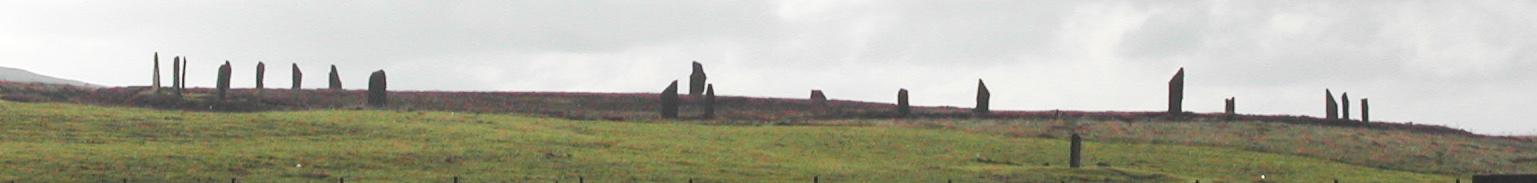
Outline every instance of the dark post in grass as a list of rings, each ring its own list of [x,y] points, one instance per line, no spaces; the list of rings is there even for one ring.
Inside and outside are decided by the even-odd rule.
[[[1081,167],[1081,159],[1082,147],[1081,136],[1075,133],[1070,136],[1070,168],[1077,168]]]
[[[989,108],[990,92],[983,81],[979,78],[976,98],[976,106],[973,110],[974,113],[979,116],[984,116],[990,112]]]
[[[218,68],[217,86],[217,95],[219,100],[222,100],[226,98],[226,94],[230,84],[230,77],[232,70],[229,60]]]
[[[259,93],[263,88],[264,90],[264,80],[265,66],[264,62],[259,62],[256,68],[256,79],[255,86]]]
[[[1169,89],[1168,113],[1173,114],[1178,114],[1182,112],[1182,106],[1184,79],[1184,75],[1183,68],[1182,67],[1173,77],[1169,82]]]
[[[696,61],[692,63],[692,72],[690,76],[690,82],[689,95],[697,99],[701,96],[706,88],[706,80],[707,78],[702,67],[702,64]]]
[[[161,86],[160,66],[160,62],[158,58],[158,52],[155,52],[153,59],[153,77],[152,75],[153,80],[151,90],[155,93],[159,94]]]
[[[367,102],[370,107],[381,108],[388,106],[388,99],[386,74],[383,70],[379,70],[372,73],[369,78],[368,91],[368,98]]]
[[[342,89],[342,83],[340,79],[340,77],[336,68],[335,65],[331,65],[330,69],[329,78],[329,89],[335,90],[339,90]]]
[[[897,115],[899,117],[905,117],[910,114],[910,109],[908,96],[908,92],[905,88],[899,90],[898,94]]]
[[[706,90],[704,96],[704,107],[705,109],[704,114],[704,118],[711,119],[715,118],[715,104],[716,98],[715,93],[713,88],[713,84],[706,84]]]
[[[678,83],[675,79],[660,95],[662,108],[661,111],[661,117],[669,119],[677,118],[678,116],[679,97],[678,94]]]
[[[1366,98],[1362,98],[1360,102],[1361,109],[1360,114],[1361,112],[1361,121],[1365,123],[1370,122],[1369,113],[1368,101]]]
[[[1231,120],[1236,116],[1235,107],[1235,98],[1227,98],[1229,99],[1225,99],[1225,112],[1226,118],[1227,120]]]
[[[827,99],[827,98],[822,90],[811,90],[810,99],[811,104],[815,107],[825,107]]]
[[[1326,89],[1326,119],[1336,119],[1338,118],[1337,113],[1338,108],[1336,100],[1332,97],[1332,92]]]
[[[291,72],[292,74],[292,90],[300,90],[303,76],[303,74],[297,65],[297,63],[293,63]]]
[[[1342,92],[1341,98],[1340,101],[1341,115],[1341,119],[1349,120],[1350,118],[1350,100],[1348,96],[1348,92]]]

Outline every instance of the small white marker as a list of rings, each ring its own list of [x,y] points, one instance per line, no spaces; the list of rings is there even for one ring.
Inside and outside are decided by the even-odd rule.
[[[296,164],[296,167],[302,167],[302,164]]]

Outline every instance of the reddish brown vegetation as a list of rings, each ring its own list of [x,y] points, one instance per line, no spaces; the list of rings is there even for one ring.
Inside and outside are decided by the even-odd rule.
[[[225,101],[214,101],[210,95],[216,91],[209,88],[188,88],[188,97],[146,94],[147,87],[125,87],[89,89],[58,85],[0,82],[0,99],[27,102],[56,102],[128,107],[137,107],[174,110],[229,112],[250,112],[356,108],[364,105],[366,90],[269,90],[264,96],[248,95],[235,95]],[[480,113],[508,113],[588,120],[640,120],[657,119],[656,113],[662,106],[656,104],[661,96],[654,93],[580,93],[558,92],[445,92],[399,91],[390,93],[389,101],[393,109],[406,110],[454,111]],[[824,112],[806,111],[807,100],[794,99],[719,96],[714,103],[716,119],[745,121],[892,118],[891,111],[893,104],[850,101],[827,101],[828,110]],[[1066,119],[1141,122],[1215,121],[1226,118],[1225,113],[1201,113],[1190,115],[1170,115],[1165,111],[1122,112],[1108,111],[992,111],[988,116],[974,116],[970,109],[951,107],[912,107],[908,118],[944,118],[1027,119],[1046,120],[1059,118]],[[1429,133],[1477,136],[1469,132],[1435,125],[1377,122],[1358,122],[1322,119],[1314,117],[1278,115],[1234,115],[1231,120],[1244,121],[1263,121],[1298,124],[1363,127],[1378,129],[1395,129]],[[255,89],[230,89],[234,93],[253,93]]]

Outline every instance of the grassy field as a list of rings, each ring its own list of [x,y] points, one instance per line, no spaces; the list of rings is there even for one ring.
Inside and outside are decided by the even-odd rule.
[[[60,104],[0,102],[0,181],[35,182],[115,182],[125,178],[138,182],[191,182],[199,180],[239,178],[243,182],[328,182],[344,177],[350,182],[445,182],[458,175],[465,182],[574,182],[579,175],[591,182],[769,182],[810,182],[813,176],[825,182],[1056,182],[1259,182],[1259,175],[1267,175],[1268,182],[1322,182],[1338,179],[1344,182],[1451,182],[1456,176],[1395,171],[1302,156],[1254,152],[1236,148],[1129,142],[1090,134],[1093,139],[1112,139],[1086,143],[1086,168],[1066,168],[1067,140],[942,128],[914,128],[901,125],[829,126],[739,126],[701,125],[699,121],[606,122],[470,113],[324,110],[293,112],[233,113],[182,112]]]

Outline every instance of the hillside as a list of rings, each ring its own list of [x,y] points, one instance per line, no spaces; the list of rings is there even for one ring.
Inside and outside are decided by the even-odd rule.
[[[973,116],[968,109],[948,107],[915,107],[913,118],[895,118],[891,116],[892,104],[832,100],[825,106],[815,106],[803,99],[787,99],[721,96],[718,101],[719,119],[698,119],[700,105],[695,101],[686,101],[682,113],[688,123],[725,126],[865,126],[936,129],[991,135],[1055,139],[1077,131],[1093,141],[1146,144],[1217,147],[1259,152],[1293,155],[1381,169],[1444,175],[1466,175],[1500,173],[1537,173],[1537,153],[1537,145],[1532,138],[1485,136],[1440,126],[1375,121],[1367,123],[1296,116],[1274,116],[1240,115],[1226,121],[1220,114],[1192,114],[1170,115],[1160,112],[1011,111],[997,111],[987,116]],[[237,89],[231,92],[232,99],[214,102],[207,88],[193,88],[183,97],[150,93],[142,88],[113,88],[91,89],[54,85],[34,85],[0,84],[0,99],[34,102],[56,102],[159,109],[193,112],[199,111],[253,113],[259,114],[277,111],[323,111],[360,109],[364,97],[363,90],[267,90]],[[665,121],[657,117],[656,94],[639,93],[451,92],[391,91],[391,107],[384,110],[407,112],[432,111],[478,114],[505,114],[584,121],[594,120],[651,123]]]
[[[491,114],[354,110],[326,110],[287,112],[231,113],[181,112],[62,104],[0,102],[5,122],[0,124],[0,179],[21,182],[113,182],[126,178],[138,182],[158,182],[239,179],[243,182],[300,182],[345,179],[356,182],[400,181],[405,182],[445,182],[456,175],[466,182],[575,181],[579,176],[590,182],[779,182],[809,182],[813,176],[824,182],[1050,182],[1062,181],[1079,182],[1258,182],[1258,175],[1267,175],[1268,182],[1325,182],[1336,178],[1344,182],[1452,182],[1453,176],[1386,170],[1294,155],[1259,153],[1236,148],[1135,143],[1091,139],[1086,144],[1085,163],[1106,165],[1075,169],[1064,167],[1067,141],[1052,137],[1011,136],[937,128],[908,128],[899,121],[851,121],[847,126],[727,126],[694,124],[708,121],[609,122]]]
[[[0,81],[5,81],[19,83],[34,83],[57,84],[94,88],[101,87],[101,86],[84,82],[59,78],[43,75],[20,69],[5,67],[0,67]]]

